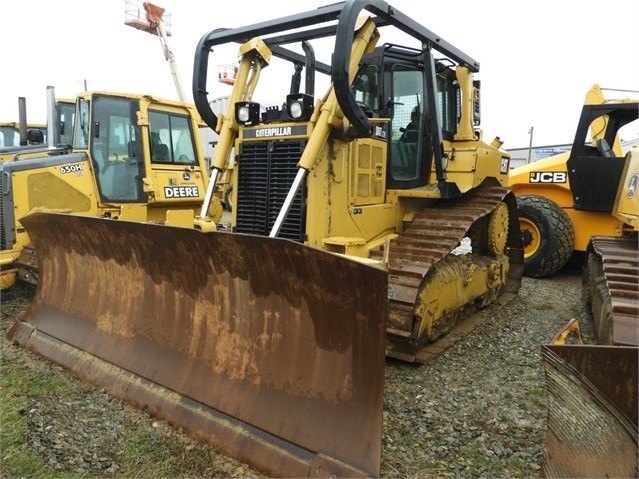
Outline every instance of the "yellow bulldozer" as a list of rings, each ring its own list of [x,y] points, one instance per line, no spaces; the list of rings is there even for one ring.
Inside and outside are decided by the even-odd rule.
[[[31,309],[8,333],[11,340],[69,369],[273,477],[379,477],[385,356],[422,363],[442,352],[438,344],[479,307],[517,295],[523,272],[523,252],[515,197],[507,187],[510,158],[497,139],[485,143],[480,123],[478,62],[382,0],[348,1],[239,28],[213,30],[200,39],[194,60],[193,95],[200,117],[220,135],[205,196],[205,170],[179,154],[176,138],[153,135],[156,115],[163,114],[165,129],[188,124],[185,110],[177,105],[157,112],[122,98],[100,119],[95,118],[99,97],[79,109],[76,131],[91,146],[63,171],[72,174],[94,168],[99,187],[94,191],[106,205],[117,204],[112,215],[66,214],[62,212],[33,212],[20,219],[38,251],[39,281]],[[153,215],[153,206],[178,199],[200,201],[201,211],[181,216],[185,223],[211,222],[211,198],[234,152],[232,231],[174,227],[170,220],[177,205]],[[215,115],[207,95],[208,61],[215,47],[237,42],[241,56],[227,112]],[[278,61],[293,68],[291,87],[281,107],[262,108],[252,97],[257,85],[266,81],[269,63]],[[333,38],[330,64],[316,60],[313,41]],[[377,44],[384,29],[403,34],[411,45]],[[315,98],[315,73],[331,75],[329,91]],[[168,160],[156,157],[159,143],[173,146]],[[150,162],[137,161],[138,147],[150,154]],[[105,131],[120,150],[101,143]],[[306,70],[304,93],[299,75]]]
[[[46,149],[20,154],[0,163],[2,177],[1,218],[0,285],[2,289],[10,287],[18,280],[36,285],[38,277],[36,251],[30,234],[26,230],[20,219],[32,212],[41,210],[187,226],[208,230],[216,228],[212,218],[198,219],[195,212],[200,210],[208,182],[208,165],[203,156],[198,134],[199,116],[193,106],[149,96],[101,92],[85,92],[77,98],[77,112],[66,114],[63,133],[75,127],[70,153],[62,154],[54,147],[55,155]],[[219,220],[223,210],[217,200],[211,206],[219,211],[210,213]]]
[[[541,471],[543,477],[637,477],[639,470],[638,426],[639,396],[639,259],[638,251],[639,205],[636,189],[639,178],[639,148],[634,147],[625,156],[617,158],[620,175],[612,213],[625,226],[625,234],[594,235],[590,237],[585,254],[583,272],[583,297],[586,313],[585,322],[592,322],[594,341],[557,342],[541,347],[547,387],[547,425],[544,460]],[[579,323],[572,322],[566,330],[579,329]],[[601,171],[595,170],[592,174],[596,179]],[[599,162],[608,163],[609,159],[597,158]],[[573,162],[571,172],[579,169]]]
[[[562,341],[570,330],[579,331],[579,322],[575,322],[558,336],[558,341],[541,348],[548,392],[548,413],[545,456],[542,466],[542,477],[637,477],[639,470],[637,441],[638,417],[639,299],[639,147],[632,147],[624,154],[621,147],[621,128],[639,124],[639,99],[605,99],[600,85],[594,85],[587,94],[571,151],[514,169],[510,176],[510,184],[517,197],[525,256],[525,275],[541,278],[554,274],[566,264],[572,256],[583,265],[583,299],[587,322],[592,322],[594,341]]]

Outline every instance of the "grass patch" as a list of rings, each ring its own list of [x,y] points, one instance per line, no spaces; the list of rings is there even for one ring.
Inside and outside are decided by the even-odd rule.
[[[21,348],[10,343],[6,335],[13,323],[22,317],[33,297],[34,289],[18,285],[2,292],[0,315],[0,460],[1,478],[127,478],[147,478],[263,477],[245,465],[224,457],[215,449],[194,440],[184,434],[80,380],[68,371]]]
[[[0,377],[0,463],[4,474],[8,477],[63,477],[46,469],[41,457],[32,453],[28,448],[27,437],[28,404],[29,397],[64,390],[69,387],[63,380],[54,376],[48,376],[20,365],[14,364],[7,364],[5,360],[7,342],[3,339],[3,349],[2,373]]]

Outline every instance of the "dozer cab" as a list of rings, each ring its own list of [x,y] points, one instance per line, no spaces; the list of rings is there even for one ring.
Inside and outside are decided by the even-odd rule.
[[[55,155],[67,152],[71,145],[73,118],[75,110],[75,101],[67,99],[56,99],[53,86],[48,86],[47,91],[47,125],[35,125],[27,123],[27,115],[26,100],[23,96],[18,99],[18,123],[0,123],[0,162],[46,155],[47,153]]]
[[[16,148],[22,146],[37,145],[41,145],[46,142],[45,132],[46,126],[39,124],[25,124],[25,128],[23,129],[20,122],[0,122],[0,145],[1,151],[7,148]]]
[[[40,211],[21,220],[36,244],[41,276],[31,309],[8,335],[16,342],[75,371],[78,375],[131,401],[269,475],[291,477],[379,477],[385,356],[422,363],[442,352],[435,345],[476,308],[518,294],[523,270],[523,254],[515,198],[506,186],[510,158],[498,139],[486,144],[479,126],[479,63],[382,0],[348,1],[244,27],[214,30],[201,38],[195,53],[193,85],[194,102],[203,120],[219,134],[208,187],[198,219],[206,219],[217,183],[234,151],[232,231],[209,231]],[[216,46],[237,42],[241,58],[227,112],[214,115],[207,94],[209,59]],[[267,107],[263,113],[253,97],[256,86],[267,78],[269,64],[276,59],[289,63],[294,74],[283,107]],[[330,64],[316,59],[313,41],[333,38]],[[377,44],[383,30],[394,29],[413,45]],[[330,74],[331,84],[324,96],[314,96],[314,73]],[[417,128],[407,128],[412,112],[417,114]],[[306,71],[304,93],[299,75]]]
[[[58,110],[57,125],[62,142],[75,125],[72,150],[55,148],[20,154],[0,163],[2,177],[1,206],[1,289],[12,286],[16,280],[36,285],[38,277],[36,252],[31,236],[20,221],[32,211],[45,210],[99,217],[127,219],[180,225],[205,229],[216,228],[212,219],[196,220],[195,212],[200,210],[208,181],[208,166],[204,160],[197,132],[199,117],[193,106],[143,95],[114,94],[103,92],[87,92],[77,98],[77,111]],[[218,201],[217,205],[219,219],[223,211]]]
[[[620,131],[637,131],[628,129],[639,126],[639,99],[630,97],[613,99],[607,99],[602,92],[606,90],[595,84],[587,93],[577,126],[571,150],[512,170],[509,176],[509,184],[517,198],[524,248],[524,274],[529,277],[542,278],[554,275],[573,258],[574,262],[583,261],[591,236],[600,235],[618,237],[637,237],[637,231],[624,215],[619,215],[615,210],[615,199],[619,188],[627,183],[630,178],[621,174],[626,162],[622,149]],[[609,90],[608,94],[618,94],[624,90]]]

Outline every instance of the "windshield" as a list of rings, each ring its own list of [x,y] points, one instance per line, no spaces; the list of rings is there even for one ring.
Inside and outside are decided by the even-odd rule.
[[[82,99],[78,101],[78,121],[74,125],[73,148],[76,149],[86,149],[88,145],[89,125],[89,101]]]

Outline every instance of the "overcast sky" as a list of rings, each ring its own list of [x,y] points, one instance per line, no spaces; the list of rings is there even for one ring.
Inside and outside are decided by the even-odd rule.
[[[533,126],[533,146],[541,146],[571,143],[586,91],[596,82],[603,87],[639,91],[639,2],[634,0],[581,1],[541,0],[530,2],[483,0],[432,1],[396,0],[389,3],[480,62],[480,71],[476,76],[482,83],[482,129],[488,142],[498,135],[504,142],[505,149],[527,147],[530,140],[529,129]],[[57,97],[73,97],[86,86],[91,90],[145,93],[177,100],[176,89],[157,37],[124,25],[126,0],[57,0],[4,1],[1,10],[3,27],[0,32],[3,47],[2,86],[0,90],[0,121],[18,121],[18,96],[27,98],[28,120],[38,124],[46,121],[46,85],[55,86]],[[192,102],[191,84],[195,47],[202,36],[216,28],[242,26],[312,9],[334,1],[304,0],[156,0],[170,14],[172,35],[169,39],[188,101]],[[256,98],[281,103],[289,86],[289,76],[256,92]],[[217,74],[217,63],[235,63],[238,46],[217,51],[212,59]],[[231,87],[213,81],[209,85],[210,98],[228,95]],[[319,60],[328,61],[330,52],[315,51]],[[639,131],[632,131],[630,135],[637,139]]]

